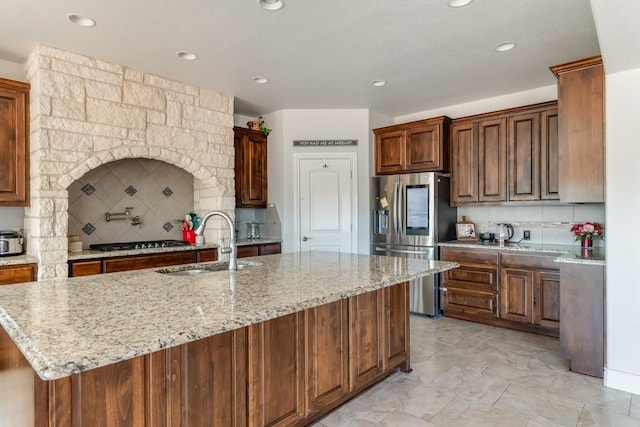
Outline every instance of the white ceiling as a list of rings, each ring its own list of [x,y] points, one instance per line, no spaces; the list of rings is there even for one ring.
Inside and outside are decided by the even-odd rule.
[[[547,67],[599,54],[600,50],[589,0],[476,0],[465,8],[450,8],[445,0],[286,0],[286,6],[279,13],[261,10],[256,0],[192,0],[181,2],[173,0],[0,0],[0,59],[22,63],[38,43],[89,55],[174,79],[232,94],[236,97],[236,113],[258,115],[282,109],[307,108],[367,108],[393,117],[440,107],[555,84],[555,78]],[[99,23],[91,29],[70,24],[66,17],[71,12],[93,17]],[[512,52],[495,53],[493,45],[506,40],[516,41],[519,45]],[[182,50],[197,52],[199,60],[190,62],[178,59],[175,53]],[[253,76],[265,76],[271,81],[259,86],[251,81]],[[385,79],[388,85],[377,89],[369,84],[374,79]],[[638,10],[639,0],[625,0]]]

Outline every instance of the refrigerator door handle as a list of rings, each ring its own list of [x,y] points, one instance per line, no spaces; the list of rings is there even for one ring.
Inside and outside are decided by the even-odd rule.
[[[397,230],[398,235],[401,236],[404,234],[403,224],[403,220],[402,216],[403,216],[404,207],[402,198],[403,192],[403,184],[397,181],[396,192],[396,199],[397,203],[396,216],[398,225]]]
[[[401,232],[399,220],[399,200],[398,196],[399,192],[399,181],[396,180],[394,188],[394,200],[393,211],[394,225],[395,233],[400,236],[402,234]]]
[[[375,251],[380,252],[398,253],[409,254],[418,254],[427,255],[427,252],[423,251],[415,250],[411,250],[393,249],[377,247],[375,247]]]

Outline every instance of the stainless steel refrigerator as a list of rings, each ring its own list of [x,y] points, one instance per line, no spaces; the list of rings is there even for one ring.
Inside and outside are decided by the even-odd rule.
[[[438,259],[438,242],[455,239],[456,209],[449,206],[449,176],[433,172],[431,173],[415,173],[373,177],[371,188],[372,230],[371,239],[371,254],[428,259],[433,260]],[[436,317],[440,314],[439,293],[439,275],[431,275],[410,282],[410,312]]]

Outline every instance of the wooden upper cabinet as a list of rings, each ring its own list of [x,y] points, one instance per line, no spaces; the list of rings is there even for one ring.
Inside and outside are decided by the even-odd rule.
[[[235,165],[235,175],[236,207],[243,208],[251,208],[266,207],[268,191],[267,181],[267,138],[262,132],[238,127],[234,127]]]
[[[509,117],[508,126],[509,131],[508,148],[509,184],[509,200],[517,201],[528,200],[540,200],[540,113],[530,113],[520,115]]]
[[[466,204],[487,204],[526,203],[534,201],[558,199],[558,115],[556,102],[538,104],[453,120],[451,131],[451,203],[455,206]]]
[[[486,119],[478,123],[478,138],[479,180],[478,185],[480,202],[502,202],[507,200],[507,143],[506,139],[507,131],[507,122],[505,118]]]
[[[26,83],[8,80],[0,78],[0,206],[29,206],[29,95],[30,85]]]
[[[540,200],[559,200],[559,182],[558,175],[559,171],[558,154],[558,111],[556,107],[540,112],[541,131],[540,138]]]
[[[558,78],[558,109],[559,121],[558,136],[559,146],[558,150],[560,166],[559,179],[560,201],[568,203],[599,203],[604,202],[605,175],[604,96],[605,85],[603,65],[600,56],[551,67],[551,69]]]
[[[374,129],[375,139],[375,155],[376,175],[412,172],[447,171],[449,167],[448,149],[450,118],[443,116],[437,118],[429,119]]]
[[[451,129],[451,204],[456,205],[462,203],[478,202],[478,157],[477,134],[477,127],[475,123],[471,122],[454,123]]]

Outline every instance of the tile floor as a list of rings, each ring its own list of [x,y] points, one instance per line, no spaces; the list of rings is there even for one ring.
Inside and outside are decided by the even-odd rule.
[[[568,362],[560,357],[558,339],[499,328],[448,318],[431,319],[411,315],[411,373],[396,373],[317,422],[313,427],[374,426],[408,427],[451,426],[531,427],[546,426],[640,426],[640,396],[604,387],[602,380],[568,372]]]

